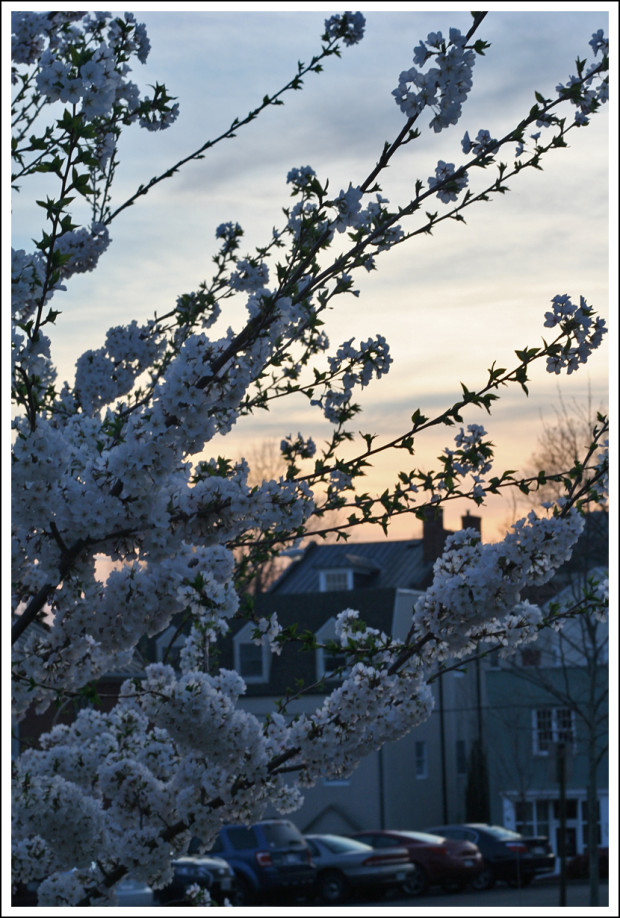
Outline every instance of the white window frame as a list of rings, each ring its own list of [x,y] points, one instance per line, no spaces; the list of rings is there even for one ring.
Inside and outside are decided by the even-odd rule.
[[[353,589],[354,585],[354,573],[352,569],[346,568],[334,568],[330,569],[324,569],[319,571],[319,592],[345,591],[349,591]],[[336,576],[342,577],[343,575],[346,579],[346,586],[341,586],[335,587],[329,583],[329,578]]]
[[[258,675],[245,675],[242,670],[241,665],[241,646],[247,644],[255,644],[252,636],[257,626],[249,621],[233,638],[233,649],[235,670],[240,674],[246,684],[259,684],[269,682],[270,673],[271,653],[266,639],[264,638],[261,645],[261,673]]]
[[[428,748],[426,740],[415,740],[415,776],[417,780],[422,780],[428,778]]]
[[[550,748],[544,748],[540,742],[541,727],[540,729],[538,714],[544,712],[549,712],[549,729],[550,737],[544,741],[550,746],[561,741],[566,742],[573,754],[576,750],[576,722],[575,713],[572,709],[565,707],[558,707],[543,706],[532,709],[532,742],[533,754],[537,756],[549,756]],[[566,726],[558,724],[560,712],[568,712],[570,719],[570,739],[560,738],[560,732],[566,732]]]

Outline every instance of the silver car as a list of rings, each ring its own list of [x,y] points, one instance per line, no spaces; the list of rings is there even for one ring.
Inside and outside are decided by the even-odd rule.
[[[377,850],[366,844],[353,839],[331,834],[313,834],[304,836],[310,848],[312,859],[317,868],[317,894],[325,903],[332,904],[343,901],[349,895],[368,889],[398,887],[410,877],[414,869],[406,849],[394,847],[387,850]]]

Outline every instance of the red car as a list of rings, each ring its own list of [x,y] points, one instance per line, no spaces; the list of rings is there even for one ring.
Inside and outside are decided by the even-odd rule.
[[[379,830],[356,833],[353,837],[375,848],[405,847],[416,870],[400,887],[407,896],[420,896],[430,884],[440,884],[448,889],[462,889],[483,870],[483,859],[476,845],[470,842],[447,839],[441,836],[415,831],[395,831]]]

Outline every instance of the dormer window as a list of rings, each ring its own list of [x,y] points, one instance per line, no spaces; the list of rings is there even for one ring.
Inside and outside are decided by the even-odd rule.
[[[354,583],[353,570],[345,568],[336,568],[334,569],[327,569],[319,571],[319,587],[321,592],[353,590]]]
[[[253,637],[256,626],[249,621],[233,638],[234,660],[235,668],[247,684],[268,682],[271,656],[269,648],[265,640],[259,645],[254,642]]]

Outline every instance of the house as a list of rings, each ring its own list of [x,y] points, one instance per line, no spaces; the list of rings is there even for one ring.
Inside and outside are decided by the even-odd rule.
[[[598,845],[609,846],[608,684],[609,680],[609,623],[582,616],[568,621],[561,632],[545,631],[535,644],[525,647],[515,660],[496,660],[485,670],[487,741],[492,821],[525,833],[547,835],[557,855],[560,812],[560,785],[563,770],[558,756],[564,755],[567,857],[582,853],[586,847],[590,801],[595,799]],[[608,570],[607,515],[600,512],[589,514],[585,530],[572,557],[542,594],[542,598],[560,603],[565,608],[579,601],[580,592],[588,577],[605,578]]]
[[[443,821],[458,821],[465,818],[464,806],[468,759],[472,742],[481,732],[482,705],[480,675],[474,667],[469,673],[446,672],[434,685],[435,710],[430,719],[399,741],[387,745],[363,759],[350,777],[337,781],[325,780],[306,793],[304,806],[294,816],[303,831],[347,833],[366,828],[417,828]],[[266,593],[255,598],[255,615],[268,618],[275,612],[282,627],[297,623],[300,630],[310,632],[321,646],[334,637],[336,615],[350,607],[370,626],[404,639],[410,627],[413,604],[432,580],[433,563],[441,553],[449,532],[443,526],[443,513],[439,510],[424,521],[422,539],[308,545],[300,559],[291,564]],[[307,690],[287,708],[291,714],[315,708],[326,690],[338,683],[344,657],[322,646],[310,651],[287,645],[279,656],[271,653],[266,644],[258,647],[253,641],[254,625],[250,622],[237,629],[228,648],[223,648],[219,665],[237,668],[248,685],[243,707],[263,717],[279,699],[295,696],[303,683]],[[467,514],[462,520],[463,528],[481,529],[480,519]]]

